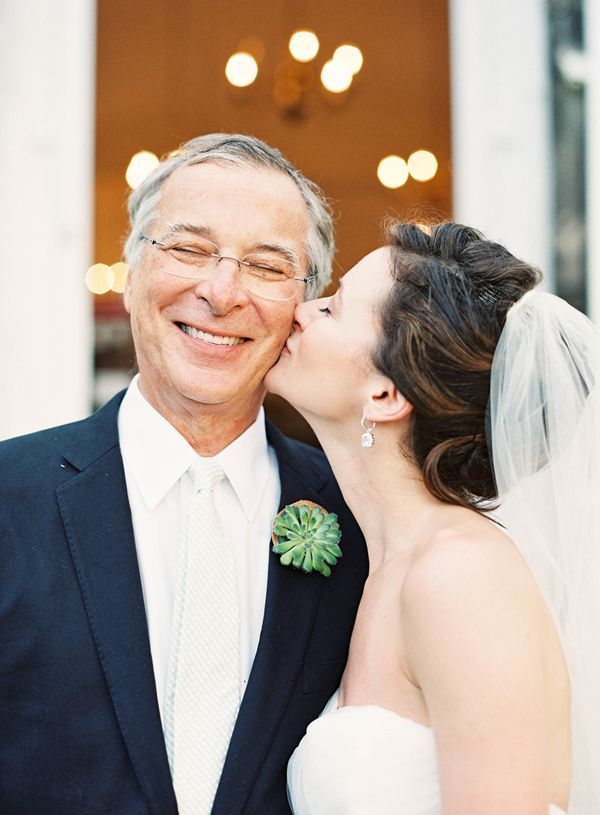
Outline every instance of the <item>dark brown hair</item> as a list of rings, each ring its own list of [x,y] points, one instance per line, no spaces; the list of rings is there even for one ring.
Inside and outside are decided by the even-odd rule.
[[[489,396],[492,359],[510,306],[541,280],[540,271],[513,256],[499,244],[486,240],[477,230],[448,221],[428,228],[408,223],[392,223],[387,228],[391,249],[393,286],[381,310],[382,338],[374,354],[375,366],[389,378],[412,405],[410,452],[423,472],[425,484],[431,493],[445,502],[479,509],[497,495],[486,439],[486,413]]]

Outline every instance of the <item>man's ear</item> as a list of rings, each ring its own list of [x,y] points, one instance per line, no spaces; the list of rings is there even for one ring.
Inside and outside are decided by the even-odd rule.
[[[363,405],[363,414],[368,421],[377,423],[398,422],[408,417],[413,410],[413,406],[387,377],[378,377],[366,399]]]
[[[123,295],[123,304],[125,309],[128,314],[131,314],[130,307],[132,279],[132,271],[130,267],[126,276],[125,285]]]

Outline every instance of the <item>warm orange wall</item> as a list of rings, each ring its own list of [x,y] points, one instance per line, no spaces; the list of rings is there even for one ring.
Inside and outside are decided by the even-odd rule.
[[[127,227],[124,205],[127,189],[123,173],[132,154],[142,148],[163,154],[194,135],[217,130],[250,132],[277,146],[308,175],[320,183],[332,201],[339,217],[337,269],[345,269],[378,243],[380,218],[388,211],[411,212],[414,206],[429,205],[447,215],[450,211],[450,153],[447,0],[370,0],[343,2],[272,0],[205,2],[182,0],[99,0],[98,39],[96,191],[96,260],[111,263],[119,258],[120,246]],[[283,119],[270,100],[271,79],[276,63],[286,56],[288,37],[297,26],[314,28],[321,41],[318,69],[341,41],[356,42],[364,52],[365,64],[344,105],[328,105],[317,79],[305,119]],[[417,148],[431,149],[441,162],[437,177],[424,185],[411,180],[402,188],[393,192],[382,187],[374,174],[380,157],[393,152],[406,157]],[[224,78],[224,64],[243,38],[249,36],[260,37],[267,46],[261,75],[248,94],[233,91]]]

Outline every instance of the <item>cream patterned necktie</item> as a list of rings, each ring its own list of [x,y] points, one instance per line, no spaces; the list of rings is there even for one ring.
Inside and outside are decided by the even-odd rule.
[[[183,536],[174,609],[165,704],[165,738],[180,815],[209,815],[219,781],[240,701],[239,608],[236,571],[231,544],[214,504],[214,487],[226,475],[213,459],[196,459],[190,468],[193,490]]]

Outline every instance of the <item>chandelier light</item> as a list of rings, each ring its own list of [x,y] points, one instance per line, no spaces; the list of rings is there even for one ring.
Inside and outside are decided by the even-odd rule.
[[[267,97],[283,115],[289,117],[301,117],[318,98],[315,93],[320,83],[325,93],[323,97],[332,101],[335,96],[343,103],[354,79],[363,66],[363,54],[358,46],[347,42],[338,45],[331,58],[323,60],[320,65],[312,64],[319,54],[321,46],[317,34],[306,27],[293,32],[288,41],[288,55],[270,70],[265,70],[262,61],[267,57],[263,41],[255,38],[246,38],[240,41],[237,52],[229,57],[225,70],[227,81],[235,87],[246,88],[254,83],[260,72],[260,79],[252,100],[268,104],[266,95],[261,95],[267,88],[267,78],[273,76],[273,81]]]
[[[318,55],[320,44],[318,38],[314,32],[309,30],[298,30],[292,34],[289,43],[289,50],[293,58],[299,62],[304,63],[312,61]]]
[[[361,69],[363,64],[363,56],[361,50],[356,46],[349,44],[344,44],[335,49],[333,60],[344,65],[352,72],[353,76],[357,75]]]
[[[326,62],[321,71],[321,81],[325,89],[333,93],[341,93],[349,89],[353,80],[353,72],[343,63],[333,59]]]

